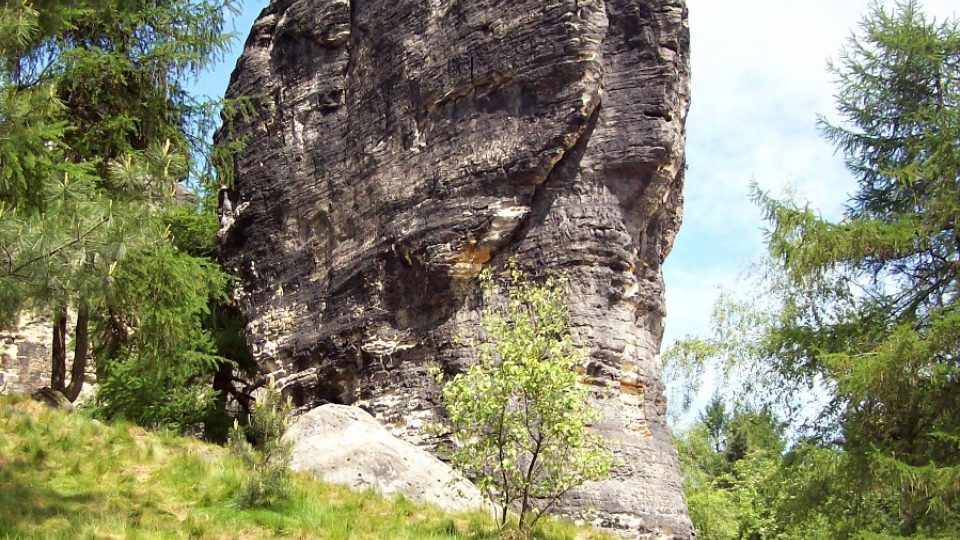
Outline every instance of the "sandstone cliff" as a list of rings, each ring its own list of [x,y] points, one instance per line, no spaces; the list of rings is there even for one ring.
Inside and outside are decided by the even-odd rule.
[[[231,136],[247,137],[247,147],[236,163],[236,186],[223,197],[221,241],[224,262],[240,279],[237,292],[253,354],[264,369],[276,373],[303,410],[323,403],[362,404],[409,441],[429,446],[431,441],[417,428],[435,412],[437,391],[426,369],[433,363],[452,373],[472,360],[471,351],[454,343],[454,337],[478,332],[479,315],[475,277],[485,265],[500,266],[513,257],[532,274],[565,272],[570,280],[570,310],[580,339],[590,352],[583,379],[595,385],[606,418],[596,429],[616,440],[623,463],[611,480],[587,486],[568,499],[564,510],[609,527],[631,530],[644,537],[691,537],[677,462],[666,428],[658,359],[664,315],[661,268],[680,223],[684,161],[684,125],[688,102],[688,28],[684,0],[274,0],[254,24],[227,94],[259,97],[258,116],[236,124]]]
[[[49,320],[27,314],[19,317],[13,327],[0,329],[0,394],[7,392],[29,394],[51,383],[51,357],[50,352],[53,330]],[[71,352],[68,348],[68,360],[72,362]]]
[[[12,326],[0,329],[0,393],[16,393],[31,394],[40,389],[51,384],[51,348],[53,341],[53,326],[48,318],[28,311],[19,315]],[[95,367],[93,361],[88,359],[84,385],[81,392],[83,400],[93,395],[96,380]],[[67,328],[66,339],[68,343],[73,339],[76,316],[72,310],[67,319]],[[74,354],[73,347],[68,347],[66,354],[66,366],[72,366]]]

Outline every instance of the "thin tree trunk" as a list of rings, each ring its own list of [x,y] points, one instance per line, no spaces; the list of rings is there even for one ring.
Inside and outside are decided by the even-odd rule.
[[[65,391],[66,365],[66,331],[67,313],[66,306],[62,305],[56,309],[53,322],[53,337],[51,357],[51,388],[61,392]]]
[[[208,439],[217,442],[225,442],[228,437],[230,424],[228,420],[229,416],[226,409],[231,390],[233,390],[233,364],[229,362],[223,362],[218,365],[218,369],[213,378],[212,387],[217,396],[214,403],[214,412],[208,416],[208,421],[205,421],[205,434]]]
[[[64,393],[68,400],[72,402],[76,400],[80,393],[83,385],[89,349],[89,309],[84,306],[79,308],[76,325],[75,334],[75,342],[74,357],[71,372],[70,382]]]

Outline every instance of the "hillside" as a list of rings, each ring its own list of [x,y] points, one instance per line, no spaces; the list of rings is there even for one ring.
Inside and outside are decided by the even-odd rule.
[[[490,519],[482,513],[450,514],[401,499],[386,499],[373,493],[357,493],[341,487],[319,483],[304,475],[296,476],[291,500],[270,509],[241,510],[231,501],[246,473],[223,448],[187,438],[147,431],[129,424],[106,424],[82,415],[56,412],[23,397],[0,396],[0,538],[194,538],[251,539],[260,538],[387,539],[492,539],[498,536]],[[536,536],[543,539],[608,538],[600,534],[576,529],[571,525],[552,521]]]

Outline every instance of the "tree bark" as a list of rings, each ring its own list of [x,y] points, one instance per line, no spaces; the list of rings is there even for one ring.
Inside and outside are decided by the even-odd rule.
[[[55,310],[53,325],[53,339],[51,357],[51,388],[63,392],[65,389],[66,367],[66,331],[67,311],[65,305],[61,305]]]
[[[75,333],[75,342],[74,357],[69,384],[64,392],[67,399],[73,402],[79,397],[83,384],[89,350],[89,308],[84,306],[79,309],[77,319]]]
[[[219,363],[218,369],[213,378],[212,384],[213,390],[218,393],[214,403],[214,412],[209,416],[205,426],[205,434],[207,438],[216,442],[223,442],[227,440],[230,426],[229,415],[226,410],[227,404],[233,385],[233,364],[226,362]]]

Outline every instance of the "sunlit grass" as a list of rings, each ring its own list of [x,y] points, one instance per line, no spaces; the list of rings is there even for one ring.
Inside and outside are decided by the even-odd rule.
[[[385,498],[371,492],[360,493],[338,486],[320,483],[305,475],[295,475],[291,499],[266,509],[240,509],[232,502],[247,473],[224,448],[185,438],[153,433],[125,423],[105,424],[82,415],[59,413],[23,397],[0,397],[0,538],[32,539],[189,538],[229,539],[290,538],[335,540],[424,539],[495,539],[499,536],[491,519],[481,512],[454,514],[399,498]],[[545,539],[599,539],[607,536],[577,528],[566,522],[550,521],[533,537]]]

